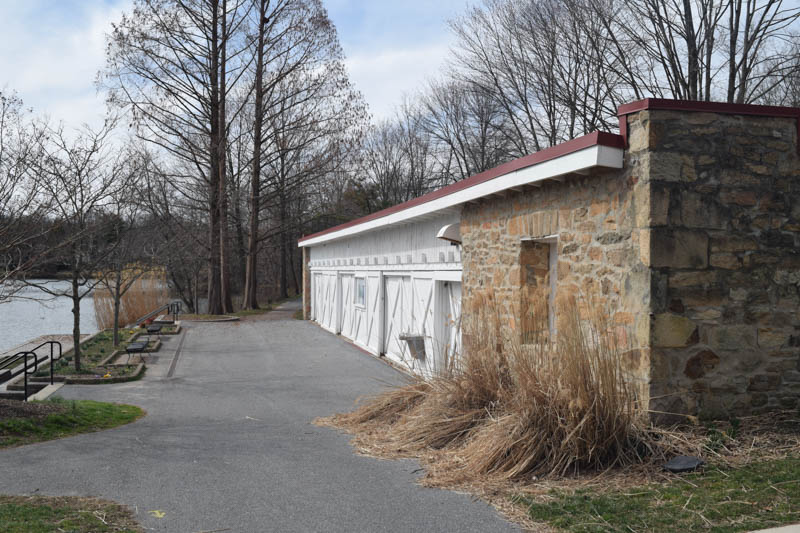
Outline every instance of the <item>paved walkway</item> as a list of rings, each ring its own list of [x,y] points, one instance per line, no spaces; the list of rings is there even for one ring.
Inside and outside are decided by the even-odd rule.
[[[400,382],[399,373],[310,323],[291,319],[296,303],[284,311],[236,323],[188,325],[173,377],[167,375],[181,337],[165,337],[164,347],[142,381],[112,386],[67,386],[59,392],[63,397],[96,399],[137,404],[148,411],[148,416],[134,424],[107,431],[0,451],[0,492],[15,494],[85,495],[112,499],[131,506],[147,530],[181,533],[216,531],[249,533],[272,532],[382,532],[513,531],[490,507],[463,494],[416,486],[418,463],[409,460],[385,461],[354,455],[346,435],[310,424],[314,418],[349,409],[358,396],[377,391],[385,384]]]

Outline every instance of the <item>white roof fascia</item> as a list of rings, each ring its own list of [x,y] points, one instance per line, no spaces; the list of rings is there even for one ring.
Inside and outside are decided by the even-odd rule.
[[[590,169],[596,167],[623,168],[624,149],[599,145],[595,145],[572,153],[511,172],[425,203],[415,206],[369,221],[303,241],[297,246],[306,247],[333,241],[392,225],[406,222],[411,219],[455,206],[509,189],[553,178],[558,176]]]

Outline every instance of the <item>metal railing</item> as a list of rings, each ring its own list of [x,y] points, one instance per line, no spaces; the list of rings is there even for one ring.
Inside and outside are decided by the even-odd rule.
[[[0,384],[8,382],[23,374],[24,390],[23,388],[24,395],[23,400],[27,402],[29,383],[28,376],[36,373],[39,367],[39,364],[45,361],[45,356],[40,357],[35,351],[48,345],[50,349],[49,362],[50,385],[54,385],[54,362],[61,359],[62,355],[62,344],[58,341],[46,341],[31,350],[19,352],[13,355],[0,359]],[[58,357],[55,356],[57,346]]]
[[[177,316],[181,311],[181,300],[175,300],[167,304],[166,304],[137,319],[133,324],[129,325],[129,327],[134,327],[140,324],[164,311],[168,311],[168,314],[173,314],[173,321],[177,321]]]

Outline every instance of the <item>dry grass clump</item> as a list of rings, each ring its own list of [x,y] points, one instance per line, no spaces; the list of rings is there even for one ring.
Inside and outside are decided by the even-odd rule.
[[[546,309],[531,309],[522,335],[503,324],[491,293],[472,303],[473,319],[464,325],[464,352],[455,364],[426,381],[417,381],[400,388],[392,389],[362,403],[354,412],[318,421],[356,434],[355,445],[368,453],[386,456],[411,456],[426,459],[430,476],[435,475],[437,484],[464,484],[476,479],[513,482],[639,463],[651,454],[661,454],[667,439],[660,436],[661,444],[655,442],[637,402],[635,388],[623,374],[621,360],[626,347],[620,343],[620,334],[586,303],[560,299],[557,339],[551,337]],[[547,299],[528,299],[539,303]]]
[[[140,277],[130,282],[130,286],[120,299],[119,326],[133,323],[139,318],[168,303],[169,299],[166,278],[163,272]],[[99,286],[92,293],[96,319],[99,328],[104,329],[112,328],[114,324],[114,299],[113,294],[107,287]]]

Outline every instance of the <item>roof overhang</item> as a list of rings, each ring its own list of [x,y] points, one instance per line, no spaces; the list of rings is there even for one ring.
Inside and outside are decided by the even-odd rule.
[[[298,243],[299,247],[307,247],[325,243],[398,224],[408,223],[417,218],[426,217],[440,212],[445,213],[457,206],[502,192],[573,173],[584,173],[595,168],[623,168],[624,139],[618,135],[601,132],[595,132],[510,162],[410,201],[303,238]]]

